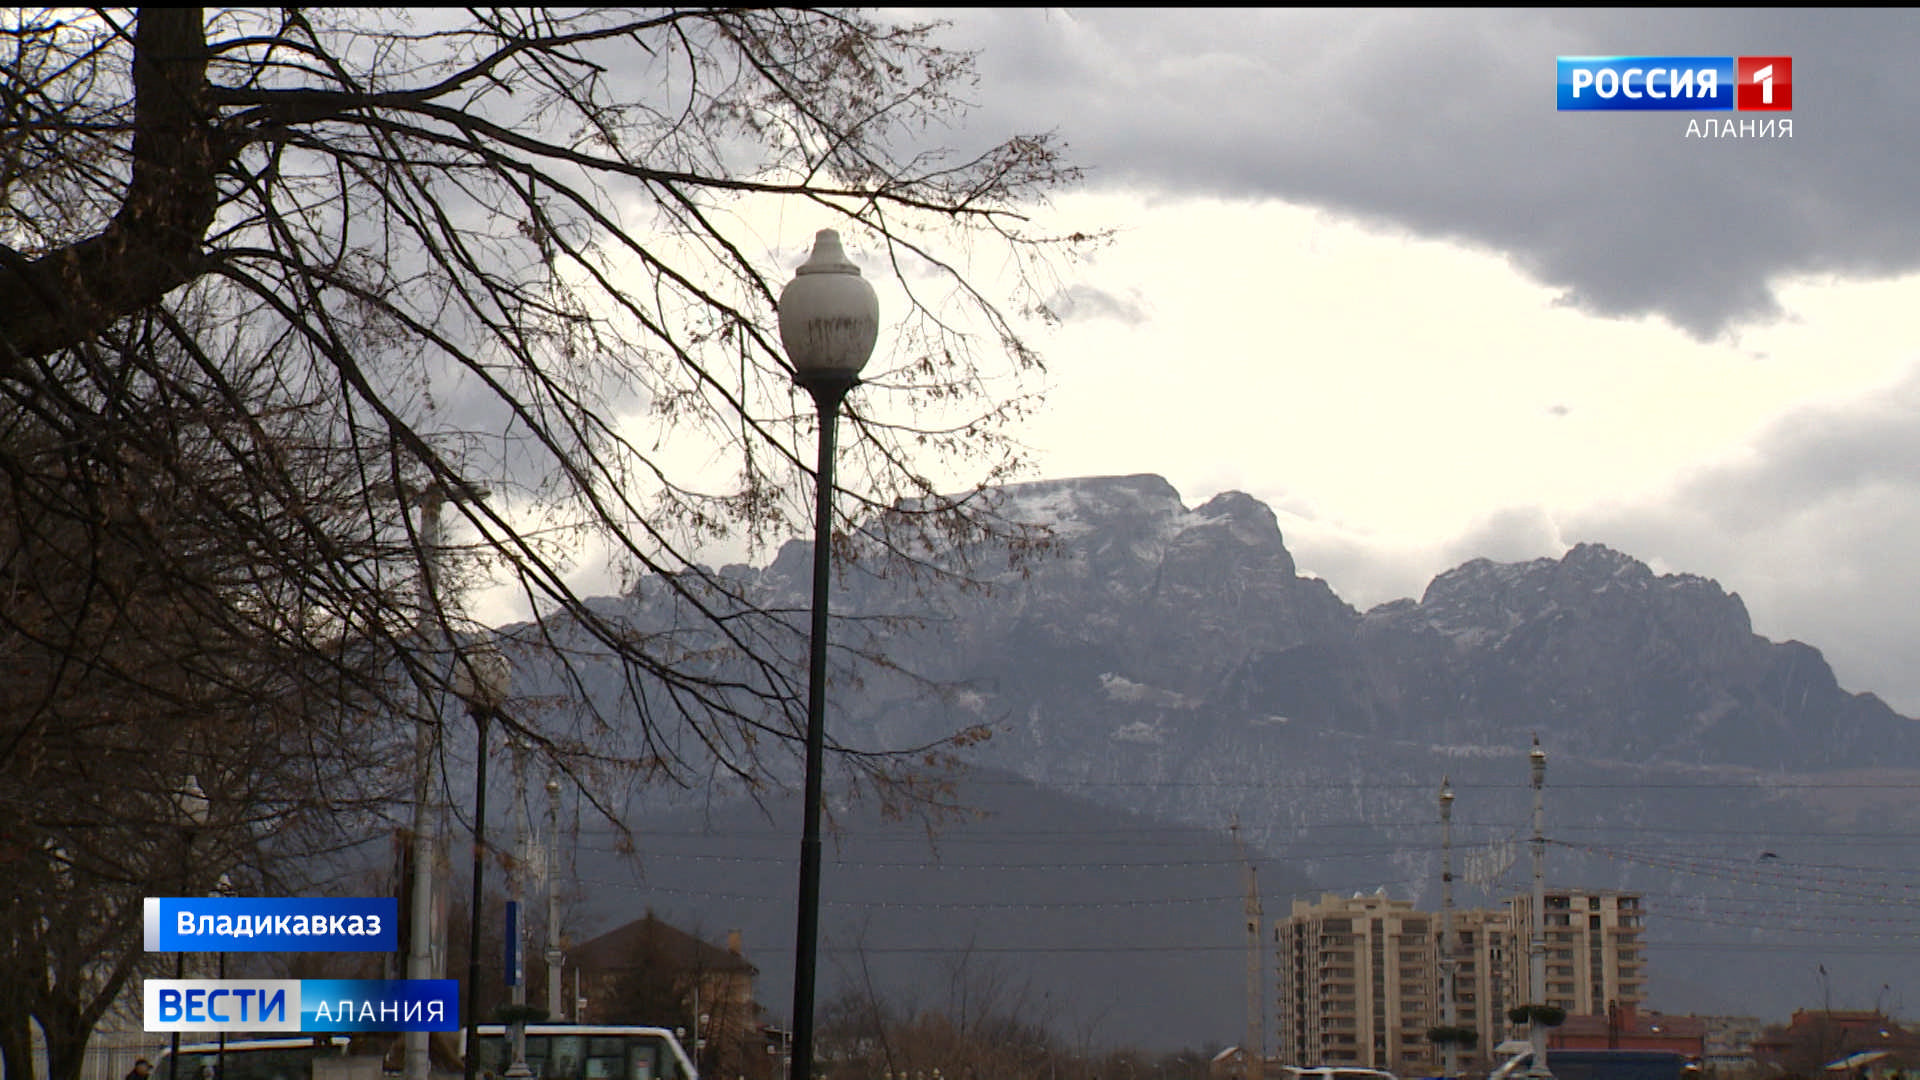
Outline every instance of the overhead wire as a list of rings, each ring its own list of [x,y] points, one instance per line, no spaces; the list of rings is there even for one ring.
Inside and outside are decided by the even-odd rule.
[[[1654,926],[1686,926],[1746,932],[1738,947],[1758,951],[1866,955],[1920,941],[1920,868],[1781,858],[1771,850],[1730,855],[1727,840],[1745,838],[1766,849],[1806,841],[1827,851],[1920,845],[1920,838],[1852,829],[1694,828],[1668,823],[1623,826],[1575,822],[1561,826],[1549,843],[1588,856],[1654,871],[1761,891],[1694,893],[1645,888],[1624,890],[1641,895]],[[1189,847],[1209,831],[1181,824],[1143,828],[999,828],[970,821],[944,831],[845,828],[837,835],[869,844],[913,843],[937,852],[964,850],[965,860],[858,858],[828,862],[843,869],[962,872],[1186,870],[1240,865],[1236,858],[1153,858],[1155,847]],[[1263,863],[1314,863],[1399,855],[1438,855],[1434,842],[1396,838],[1437,821],[1323,821],[1294,830],[1313,840],[1279,844]],[[975,901],[956,899],[822,898],[825,906],[932,911],[1086,910],[1239,903],[1236,895]],[[638,831],[642,861],[775,865],[796,863],[796,855],[724,854],[672,849],[678,844],[787,839],[771,831],[720,828]],[[1017,953],[1239,951],[1245,944],[1054,944],[867,946],[864,951],[894,953],[991,952]],[[1913,790],[1920,782],[1774,782],[1660,784],[1559,783],[1555,790]],[[1149,857],[1130,860],[1097,853],[1090,859],[1025,861],[982,859],[978,848],[1061,847],[1066,842],[1078,849],[1120,846]],[[634,881],[586,879],[582,884],[714,901],[787,903],[788,897],[699,890]],[[1472,853],[1514,843],[1519,827],[1492,821],[1468,821],[1455,826],[1488,839],[1455,844],[1456,852]],[[1069,783],[1065,787],[1288,787],[1272,784],[1115,782]],[[1725,950],[1729,942],[1663,935],[1651,944],[1662,950]],[[1349,844],[1327,835],[1359,832],[1384,837],[1379,843]],[[1365,891],[1377,882],[1344,886],[1321,884],[1322,892]],[[1606,843],[1598,838],[1624,835],[1643,839]],[[1524,792],[1529,785],[1513,783],[1496,789]],[[586,850],[613,851],[613,845],[584,844]],[[1384,786],[1412,790],[1430,786],[1410,784]]]

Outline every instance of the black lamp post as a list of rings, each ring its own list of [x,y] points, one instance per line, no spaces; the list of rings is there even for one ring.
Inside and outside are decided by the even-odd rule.
[[[206,825],[209,818],[209,803],[195,775],[188,775],[181,791],[175,794],[174,802],[180,818],[183,843],[181,874],[183,883],[182,895],[186,894],[184,885],[191,875],[192,848],[197,832]],[[170,1036],[169,1080],[178,1080],[179,1048],[179,1033],[176,1029]],[[175,980],[184,979],[184,951],[176,952]]]
[[[810,257],[783,291],[778,305],[780,337],[794,369],[794,382],[813,397],[819,417],[805,768],[805,785],[796,942],[790,1080],[811,1080],[813,1021],[820,878],[823,750],[835,436],[839,408],[871,354],[878,334],[878,303],[874,291],[844,253],[837,231],[821,230]]]
[[[225,1080],[224,1068],[227,1039],[227,1031],[223,1028],[218,1034],[214,1077],[218,1080]],[[234,895],[230,876],[223,872],[216,883],[215,894],[221,897],[230,897]],[[217,978],[223,982],[227,977],[227,952],[223,949],[217,955]]]
[[[1531,1000],[1536,1009],[1529,1012],[1528,1029],[1532,1055],[1526,1074],[1529,1080],[1554,1080],[1548,1064],[1547,1026],[1537,1008],[1549,1004],[1545,976],[1546,947],[1545,932],[1544,853],[1545,849],[1543,788],[1546,764],[1546,755],[1535,734],[1529,754],[1531,784],[1533,795],[1532,882],[1529,958],[1529,976]]]
[[[461,999],[466,1045],[464,1056],[464,1080],[474,1080],[476,1069],[475,1011],[479,984],[479,944],[482,915],[489,720],[499,714],[509,688],[510,668],[503,654],[489,645],[464,651],[456,658],[452,690],[465,702],[476,724],[476,783],[467,987]]]

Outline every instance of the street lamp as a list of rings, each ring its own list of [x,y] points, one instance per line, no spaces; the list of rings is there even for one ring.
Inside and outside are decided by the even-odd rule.
[[[1532,1000],[1537,1008],[1547,1003],[1545,979],[1544,847],[1544,811],[1543,788],[1547,757],[1535,734],[1529,754],[1531,785],[1533,794],[1532,881],[1529,974]],[[1529,1080],[1552,1080],[1547,1059],[1547,1029],[1536,1010],[1529,1015],[1529,1041],[1532,1048],[1532,1057],[1526,1074]]]
[[[429,689],[420,701],[416,721],[414,776],[410,926],[406,976],[414,980],[444,976],[444,928],[437,926],[435,898],[442,886],[432,871],[440,842],[447,834],[432,777],[432,764],[437,758],[445,693]],[[417,498],[420,512],[419,638],[425,650],[452,663],[452,646],[442,625],[431,616],[437,609],[436,591],[442,557],[443,515],[447,502],[472,503],[489,497],[486,488],[470,484],[450,485],[437,480],[422,487],[401,484],[385,491],[405,503]],[[428,1032],[411,1031],[404,1034],[405,1080],[428,1080],[431,1069]]]
[[[530,1078],[532,1074],[525,1061],[526,985],[522,960],[521,887],[522,868],[526,860],[525,785],[525,759],[531,745],[523,738],[512,739],[513,755],[513,773],[511,801],[515,848],[513,858],[509,865],[509,900],[505,931],[507,939],[506,960],[507,978],[512,988],[510,1029],[511,1061],[505,1075],[512,1080]]]
[[[836,230],[819,230],[812,253],[783,291],[777,308],[782,343],[792,363],[794,382],[812,396],[819,416],[804,794],[793,1009],[793,1037],[788,1080],[811,1080],[813,1011],[818,922],[821,844],[820,838],[832,500],[835,432],[840,405],[871,355],[878,334],[878,303],[875,291],[846,256]]]
[[[227,1032],[223,1027],[218,1036],[214,1077],[224,1080],[226,1075],[224,1071],[227,1040]],[[222,872],[215,886],[215,895],[225,898],[235,896],[230,875]],[[223,982],[227,977],[227,953],[223,948],[217,955],[217,966],[216,977]]]
[[[181,791],[174,794],[173,799],[181,824],[182,844],[182,895],[186,892],[185,885],[191,873],[192,848],[196,833],[206,825],[209,819],[209,802],[196,776],[188,775]],[[169,1080],[178,1080],[179,1046],[179,1033],[176,1029],[170,1037]],[[184,979],[184,951],[176,952],[175,980]]]
[[[504,655],[488,644],[461,651],[456,658],[451,688],[466,704],[477,726],[472,898],[468,950],[468,984],[461,1000],[466,1041],[464,1071],[465,1080],[474,1080],[477,1062],[474,1018],[479,980],[479,943],[482,914],[483,865],[485,842],[486,771],[488,754],[488,723],[499,713],[509,690],[510,668]]]
[[[548,798],[547,809],[547,845],[543,865],[547,890],[547,945],[544,957],[547,964],[547,1010],[549,1022],[560,1023],[564,1019],[561,1001],[564,954],[561,949],[559,903],[557,887],[559,798],[561,787],[556,766],[550,765],[550,774],[545,786]]]
[[[1456,975],[1457,963],[1452,926],[1453,896],[1452,886],[1451,835],[1452,807],[1455,797],[1450,785],[1450,778],[1444,776],[1439,795],[1439,808],[1442,827],[1442,893],[1439,954],[1442,1002],[1441,1024],[1446,1030],[1446,1040],[1443,1044],[1442,1077],[1453,1078],[1458,1072],[1458,1042],[1456,992]]]

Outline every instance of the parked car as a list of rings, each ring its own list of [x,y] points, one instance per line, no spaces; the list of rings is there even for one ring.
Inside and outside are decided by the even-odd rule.
[[[1288,1080],[1398,1080],[1391,1072],[1367,1067],[1353,1066],[1321,1066],[1313,1067],[1287,1066]]]

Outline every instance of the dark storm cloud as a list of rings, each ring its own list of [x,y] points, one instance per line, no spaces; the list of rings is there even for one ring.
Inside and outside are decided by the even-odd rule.
[[[1603,315],[1659,314],[1700,338],[1779,310],[1770,285],[1783,275],[1885,276],[1920,268],[1920,148],[1912,119],[1920,94],[1910,74],[1920,37],[1920,13],[1850,10],[1320,12],[1185,10],[988,10],[961,15],[950,40],[981,49],[981,107],[966,121],[969,133],[1058,130],[1095,183],[1245,198],[1272,197],[1331,208],[1364,221],[1495,250],[1584,310]],[[1555,56],[1596,54],[1791,55],[1794,60],[1794,139],[1685,139],[1689,113],[1557,113],[1554,99]]]

